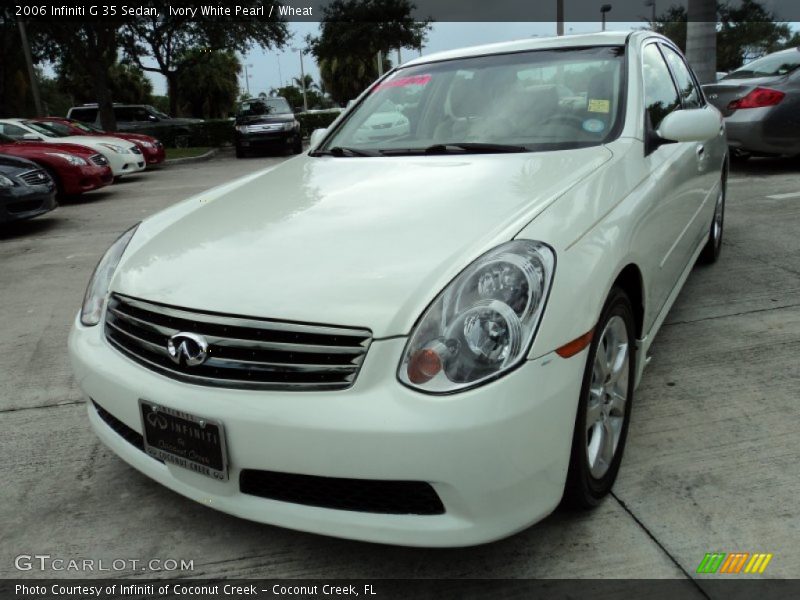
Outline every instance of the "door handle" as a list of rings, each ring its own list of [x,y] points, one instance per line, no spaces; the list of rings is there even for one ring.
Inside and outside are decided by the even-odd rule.
[[[703,156],[704,152],[704,147],[702,144],[698,144],[696,148],[696,153],[699,158],[701,158]]]

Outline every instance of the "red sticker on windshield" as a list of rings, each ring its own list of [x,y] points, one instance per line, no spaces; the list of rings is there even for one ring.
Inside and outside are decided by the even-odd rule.
[[[377,85],[373,90],[373,92],[388,88],[405,87],[415,85],[424,86],[430,81],[432,76],[429,74],[422,74],[424,75],[409,76],[390,80]]]

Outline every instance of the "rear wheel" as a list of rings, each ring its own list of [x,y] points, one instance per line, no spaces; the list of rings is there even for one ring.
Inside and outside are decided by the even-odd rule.
[[[626,441],[632,405],[635,376],[635,332],[633,312],[629,298],[622,289],[614,287],[607,299],[590,346],[576,418],[569,469],[563,502],[571,507],[588,508],[596,506],[610,491],[618,474]]]

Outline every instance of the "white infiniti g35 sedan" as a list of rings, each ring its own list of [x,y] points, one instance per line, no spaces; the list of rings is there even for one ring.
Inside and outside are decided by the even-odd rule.
[[[707,102],[680,52],[665,38],[641,31],[525,40],[442,53],[413,60],[376,81],[328,130],[314,133],[310,152],[176,204],[124,233],[105,254],[93,275],[70,338],[70,355],[97,436],[129,464],[164,485],[200,503],[246,519],[335,536],[417,546],[464,546],[504,537],[541,519],[563,502],[591,508],[608,494],[619,471],[636,387],[652,340],[696,261],[714,262],[720,252],[728,159],[721,114]],[[399,107],[410,126],[399,137],[365,140],[357,131],[387,99]]]

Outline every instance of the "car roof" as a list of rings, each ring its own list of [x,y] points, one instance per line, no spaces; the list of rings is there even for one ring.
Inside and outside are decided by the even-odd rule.
[[[611,31],[594,33],[542,38],[528,38],[512,41],[481,45],[439,52],[405,62],[402,66],[408,66],[452,59],[541,49],[612,45],[624,45],[629,36],[638,32],[624,31]],[[644,33],[653,34],[649,31]]]

